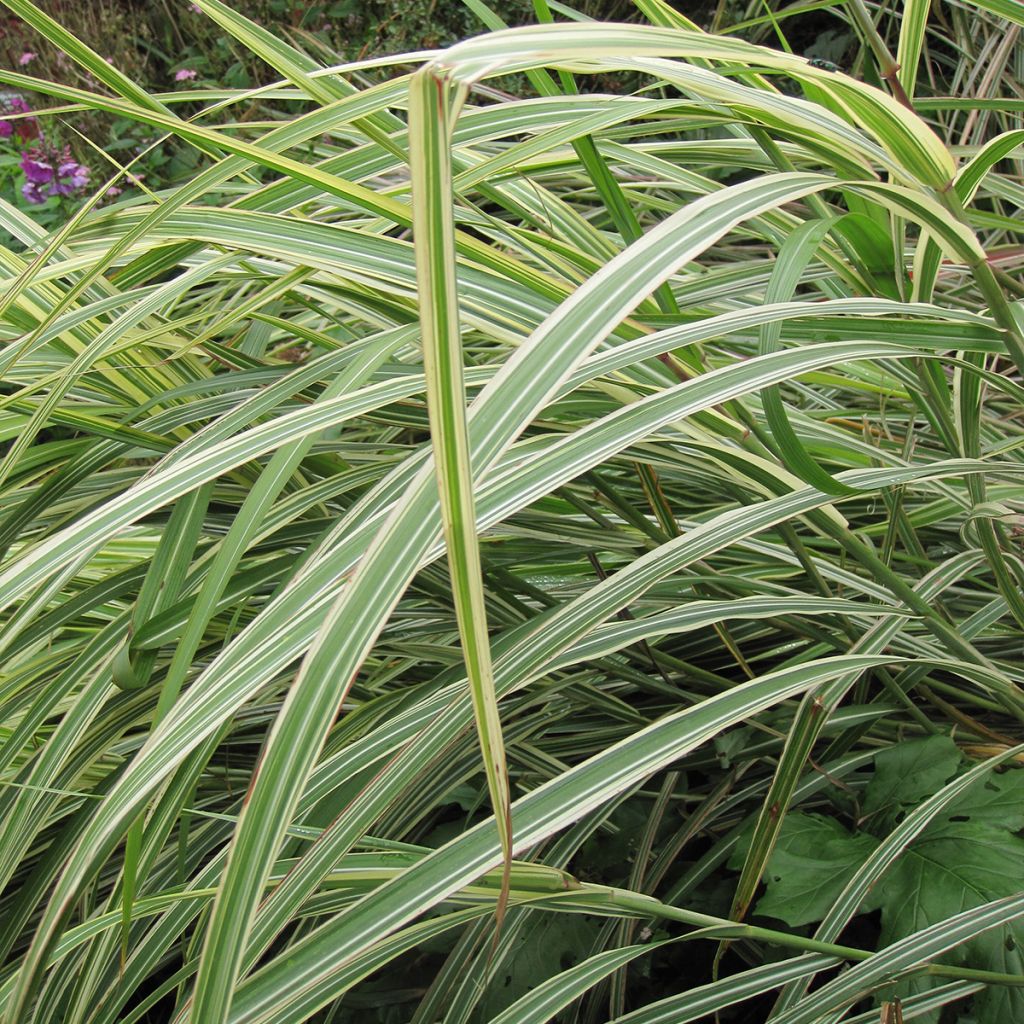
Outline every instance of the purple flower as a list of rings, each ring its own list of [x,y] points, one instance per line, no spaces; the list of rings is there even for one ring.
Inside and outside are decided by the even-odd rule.
[[[37,56],[35,52],[25,51],[19,56],[18,60],[19,66],[25,66],[32,62]]]
[[[28,203],[40,204],[50,197],[60,195],[71,195],[88,186],[90,173],[89,168],[80,164],[72,157],[69,147],[65,146],[61,151],[52,147],[38,146],[23,152],[20,165],[28,181],[22,187],[22,194]]]
[[[20,165],[30,183],[39,185],[51,183],[54,177],[54,166],[47,158],[50,154],[45,154],[41,148],[37,147],[23,152]]]
[[[57,188],[64,194],[83,188],[89,183],[89,168],[78,163],[65,152],[64,161],[59,165],[57,175],[59,180],[68,179],[66,184],[58,183]]]
[[[180,82],[194,79],[198,73],[194,70],[190,69],[180,69],[175,73],[174,78],[176,82]]]

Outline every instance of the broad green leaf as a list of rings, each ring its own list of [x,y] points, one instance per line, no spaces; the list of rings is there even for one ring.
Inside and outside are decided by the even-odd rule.
[[[938,791],[956,772],[961,760],[961,754],[955,743],[943,736],[933,736],[925,739],[908,740],[880,752],[876,759],[876,769],[864,795],[863,809],[872,830],[881,831],[884,823],[897,819],[907,807]]]
[[[976,940],[990,930],[1015,920],[1024,912],[1024,896],[1018,896],[987,902],[980,901],[976,907],[959,913],[923,928],[892,944],[825,985],[791,1009],[774,1018],[778,1024],[808,1024],[819,1019],[823,1013],[852,1004],[890,978],[910,970],[942,954],[968,940]]]
[[[963,795],[981,778],[986,776],[996,766],[1009,760],[1019,752],[1019,747],[1008,750],[960,775],[911,811],[891,833],[883,839],[857,870],[836,901],[824,916],[814,936],[826,940],[836,937],[866,901],[869,893],[901,855],[909,843],[942,814],[948,816],[950,807],[966,803],[969,798]],[[805,980],[788,984],[776,1006],[777,1012],[794,1004],[806,988]],[[1001,799],[1002,787],[986,785],[985,795],[994,794],[996,798],[990,802],[998,806],[1006,806]],[[970,796],[976,804],[980,795],[976,787]],[[982,799],[979,804],[988,807],[991,799]],[[1019,772],[1010,777],[1017,779]]]
[[[755,909],[759,915],[777,918],[794,927],[821,920],[855,871],[878,844],[874,837],[860,833],[853,835],[836,819],[819,815],[794,812],[786,816],[765,871],[765,894],[758,899]],[[738,867],[743,863],[737,856],[732,865]]]
[[[1010,769],[1006,775],[991,775],[981,786],[977,785],[944,809],[910,846],[872,892],[868,908],[881,908],[883,941],[895,941],[931,922],[941,920],[982,903],[1018,892],[1024,863],[1024,841],[1017,834],[1021,820],[1020,805],[1024,773]],[[1018,922],[969,942],[958,951],[958,961],[976,967],[1015,974],[1024,972],[1024,959],[1021,954],[1024,932]],[[1007,1019],[1021,1012],[1024,997],[1018,989],[991,988],[975,1000],[981,1021]],[[915,792],[924,797],[937,789],[940,782],[935,771],[909,790],[897,788],[892,797],[910,803]]]

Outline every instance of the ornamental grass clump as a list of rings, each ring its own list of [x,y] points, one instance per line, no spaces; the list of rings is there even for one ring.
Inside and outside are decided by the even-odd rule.
[[[604,25],[537,2],[538,24],[508,30],[486,4],[469,4],[487,32],[445,49],[336,65],[310,38],[253,23],[218,0],[197,0],[203,17],[278,77],[266,88],[147,91],[27,0],[2,2],[100,84],[92,92],[7,69],[0,84],[59,106],[128,118],[197,152],[198,172],[175,186],[99,201],[105,175],[91,175],[92,197],[52,233],[3,202],[0,221],[13,240],[0,263],[3,456],[0,460],[0,1013],[5,1024],[587,1022],[970,1020],[982,1024],[1024,1019],[1022,641],[1024,637],[1024,338],[1017,40],[1024,14],[1000,0],[906,5],[896,19],[851,0],[828,8],[851,42],[835,62],[762,45],[797,26],[795,8],[754,9],[728,33],[707,33],[661,0],[636,0],[636,23]],[[41,190],[85,178],[55,157]],[[977,49],[987,63],[981,76],[956,63]]]

